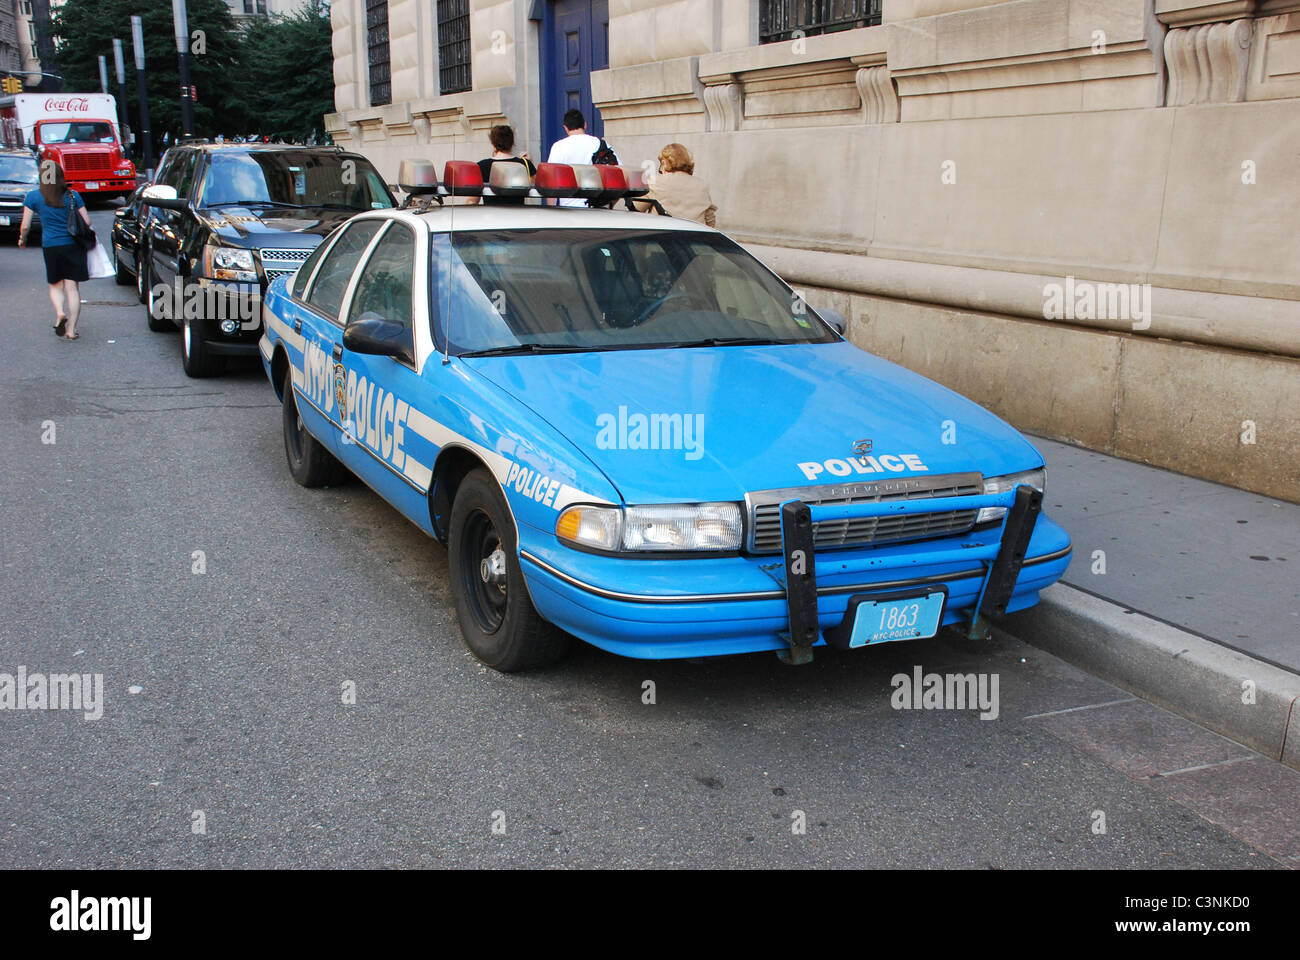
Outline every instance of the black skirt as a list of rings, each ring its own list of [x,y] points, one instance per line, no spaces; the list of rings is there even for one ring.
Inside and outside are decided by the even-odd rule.
[[[47,282],[52,285],[65,280],[83,282],[89,279],[88,274],[87,253],[78,245],[74,243],[43,248],[46,270]]]

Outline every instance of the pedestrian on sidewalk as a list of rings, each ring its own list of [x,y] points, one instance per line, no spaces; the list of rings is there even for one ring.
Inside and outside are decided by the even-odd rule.
[[[86,251],[78,244],[72,234],[73,221],[69,218],[80,216],[87,226],[91,225],[83,200],[77,192],[67,187],[63,168],[51,159],[41,162],[41,185],[26,195],[18,245],[24,248],[34,212],[39,214],[42,226],[42,244],[50,299],[56,313],[55,334],[62,339],[73,340],[80,338],[76,329],[81,305],[79,283],[87,280],[89,276]]]
[[[552,144],[548,158],[549,163],[615,165],[619,162],[616,154],[603,139],[587,134],[585,117],[580,110],[570,109],[565,114],[563,120],[566,136]],[[587,199],[565,198],[558,201],[560,206],[581,207],[589,206]]]
[[[511,162],[525,166],[531,179],[536,173],[536,166],[526,153],[516,157],[512,152],[515,139],[513,128],[508,125],[496,125],[489,130],[489,140],[493,148],[492,157],[477,161],[484,184],[488,184],[490,180],[490,171],[495,162]],[[524,197],[485,197],[481,201],[486,205],[524,205]],[[480,198],[475,197],[468,200],[470,204],[477,203]]]
[[[670,143],[663,148],[658,157],[659,173],[653,179],[645,198],[657,200],[669,216],[690,219],[714,227],[717,206],[712,202],[708,188],[702,179],[695,176],[693,159],[687,148],[678,143]],[[634,204],[645,213],[654,209],[652,205],[636,199]]]

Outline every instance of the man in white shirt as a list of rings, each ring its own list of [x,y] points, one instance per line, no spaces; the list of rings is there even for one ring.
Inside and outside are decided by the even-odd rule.
[[[564,114],[563,122],[567,135],[552,145],[547,162],[570,164],[591,164],[593,156],[600,147],[600,139],[585,133],[585,119],[581,111],[572,108]],[[558,201],[561,206],[584,207],[589,205],[587,200],[576,198],[565,198]]]

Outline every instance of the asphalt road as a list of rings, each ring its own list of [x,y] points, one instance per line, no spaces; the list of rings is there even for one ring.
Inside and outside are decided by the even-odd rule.
[[[95,722],[68,711],[0,711],[0,867],[635,866],[1253,868],[1300,865],[1294,827],[1269,814],[1279,766],[1006,636],[978,644],[954,635],[849,654],[821,653],[810,667],[786,668],[772,655],[671,663],[629,661],[585,647],[548,672],[504,677],[478,665],[460,644],[442,550],[356,481],[339,489],[304,491],[287,474],[276,397],[255,363],[208,382],[183,376],[178,336],[150,333],[133,291],[107,280],[88,282],[79,342],[54,338],[38,251],[18,251],[10,238],[0,242],[2,487],[0,491],[0,671],[102,673],[103,717]],[[998,719],[982,721],[976,711],[893,710],[891,676],[927,672],[996,674],[1000,693]],[[1264,785],[1248,817],[1226,797],[1222,778]],[[644,681],[655,682],[656,703],[643,703]],[[345,683],[356,684],[356,704],[342,703]],[[111,213],[93,214],[106,239]],[[207,572],[192,572],[200,550]]]

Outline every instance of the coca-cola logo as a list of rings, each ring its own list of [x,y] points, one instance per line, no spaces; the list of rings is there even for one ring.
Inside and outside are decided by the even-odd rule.
[[[50,97],[46,100],[44,106],[47,111],[85,112],[89,111],[89,100],[83,97],[59,98]]]

